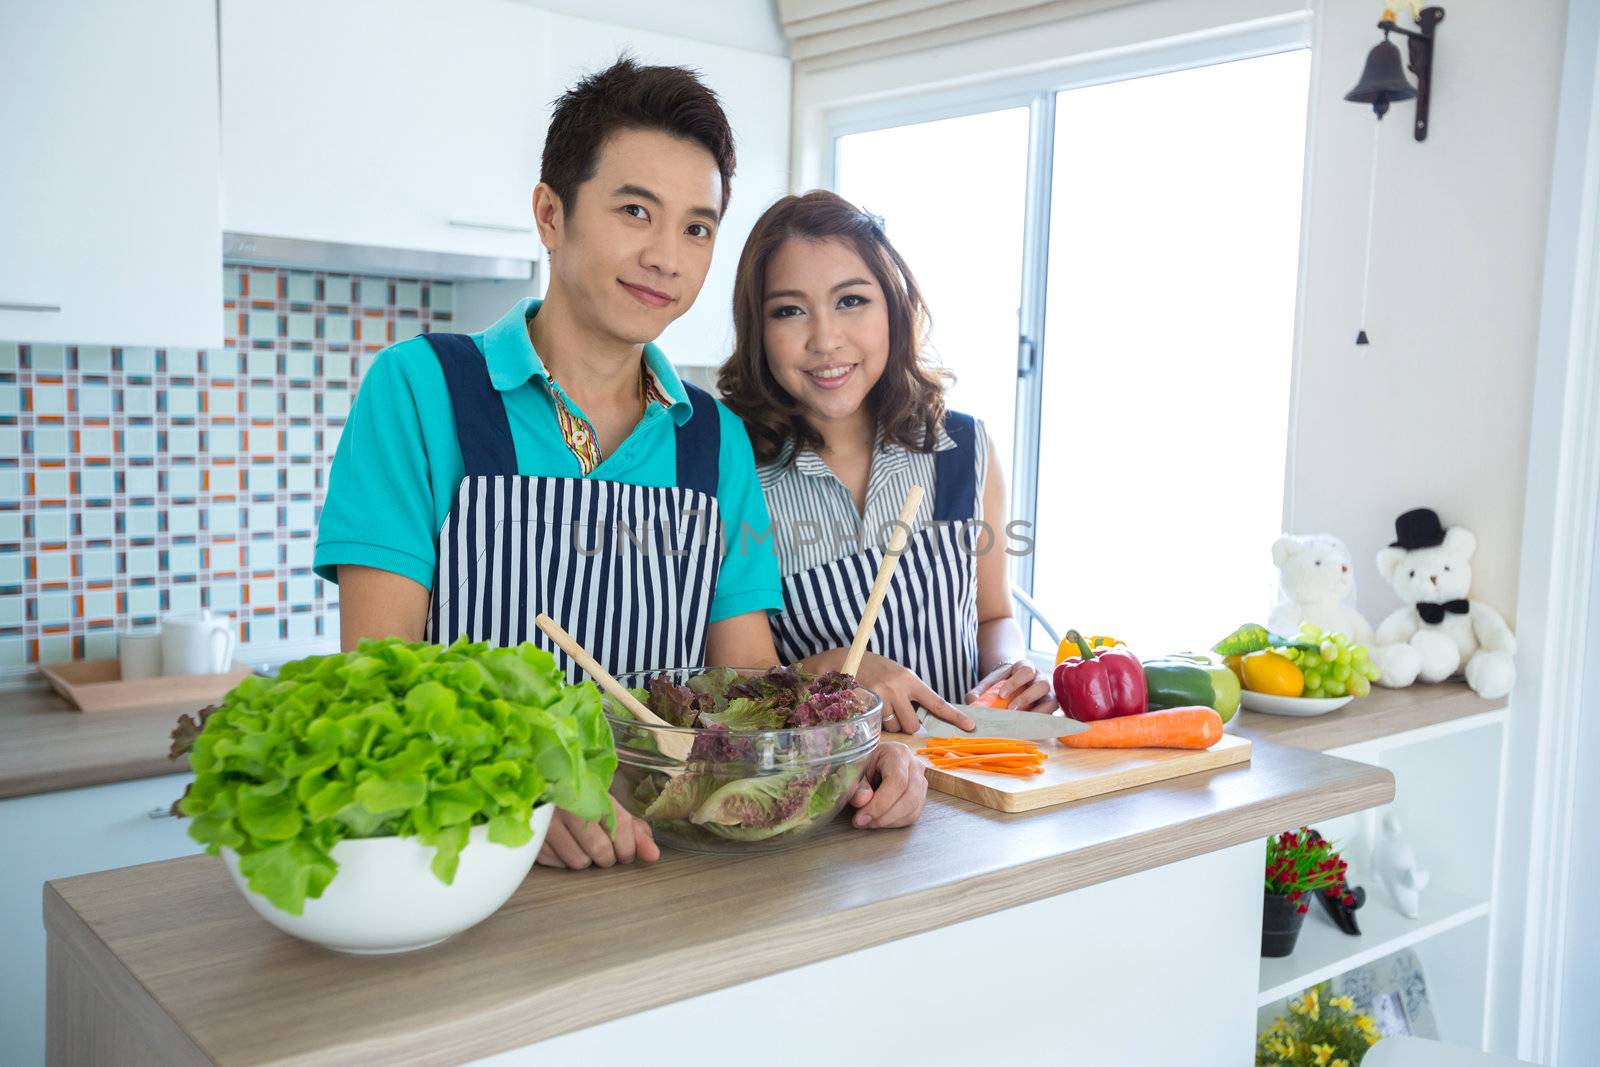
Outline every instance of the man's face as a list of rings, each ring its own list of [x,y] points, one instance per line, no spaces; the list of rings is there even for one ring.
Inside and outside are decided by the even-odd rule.
[[[693,304],[709,270],[722,200],[722,180],[712,155],[698,144],[654,130],[621,130],[610,136],[600,148],[594,177],[581,185],[565,213],[558,207],[539,217],[541,232],[552,254],[552,289],[560,288],[563,298],[590,327],[631,345],[652,341]]]

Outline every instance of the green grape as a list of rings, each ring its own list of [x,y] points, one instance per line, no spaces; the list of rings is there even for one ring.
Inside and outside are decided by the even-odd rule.
[[[1367,696],[1371,690],[1371,682],[1363,675],[1358,673],[1352,676],[1350,680],[1349,689],[1350,693],[1358,698]]]
[[[1362,673],[1369,681],[1377,681],[1382,675],[1381,669],[1374,663],[1368,662],[1363,666]]]
[[[1302,695],[1307,698],[1312,699],[1320,699],[1325,695],[1323,688],[1319,687],[1309,687],[1304,690]]]
[[[1300,636],[1308,637],[1320,637],[1320,631],[1312,624],[1308,622],[1302,624],[1299,629]]]
[[[1356,645],[1351,648],[1351,659],[1354,665],[1363,665],[1369,662],[1369,654],[1365,646]]]
[[[1323,640],[1320,646],[1320,656],[1322,660],[1329,662],[1334,662],[1339,658],[1340,650],[1338,646],[1331,640]]]
[[[1340,662],[1333,665],[1332,670],[1332,676],[1334,680],[1342,684],[1348,682],[1351,676],[1351,667],[1346,663]]]
[[[1305,687],[1309,689],[1321,688],[1323,680],[1322,672],[1315,668],[1311,668],[1304,672],[1304,677]]]
[[[1345,695],[1347,691],[1346,685],[1342,682],[1335,680],[1330,680],[1324,683],[1323,689],[1327,696],[1332,697],[1340,697]]]

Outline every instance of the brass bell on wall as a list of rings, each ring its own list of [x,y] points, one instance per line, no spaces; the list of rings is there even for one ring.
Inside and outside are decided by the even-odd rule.
[[[1412,14],[1418,27],[1415,31],[1399,26],[1394,7],[1386,7],[1378,24],[1384,38],[1369,51],[1359,83],[1343,98],[1347,101],[1370,105],[1380,121],[1392,102],[1417,99],[1413,129],[1415,140],[1424,141],[1427,135],[1436,28],[1446,14],[1442,7],[1422,7],[1413,1]],[[1371,292],[1373,218],[1377,193],[1378,131],[1374,123],[1367,204],[1366,234],[1361,295],[1361,316],[1355,341],[1358,346],[1369,345],[1369,337],[1365,328]],[[1407,57],[1402,57],[1400,50],[1390,39],[1391,33],[1399,33],[1407,39]],[[1406,73],[1407,69],[1417,76],[1417,84],[1413,86]]]
[[[1347,101],[1370,104],[1380,120],[1393,101],[1417,99],[1414,132],[1416,141],[1426,140],[1428,126],[1436,31],[1446,12],[1438,6],[1422,7],[1412,4],[1417,30],[1410,30],[1398,24],[1393,8],[1386,8],[1377,26],[1384,32],[1384,39],[1370,50],[1359,84],[1343,98]],[[1406,37],[1407,53],[1403,61],[1398,47],[1389,39],[1392,32]],[[1407,69],[1416,76],[1415,88],[1406,75]]]
[[[1386,37],[1369,52],[1363,72],[1357,86],[1344,96],[1345,101],[1371,104],[1376,115],[1381,119],[1389,108],[1391,102],[1415,98],[1417,93],[1405,74],[1400,49]]]

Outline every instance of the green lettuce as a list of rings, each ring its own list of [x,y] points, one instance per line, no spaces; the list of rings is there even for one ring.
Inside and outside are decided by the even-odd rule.
[[[716,712],[702,712],[700,716],[702,723],[714,723],[724,726],[733,731],[761,731],[783,729],[786,723],[787,711],[769,699],[754,699],[741,697],[729,700],[723,710]]]
[[[173,735],[173,757],[188,753],[196,777],[174,808],[192,819],[188,834],[212,853],[233,848],[249,887],[289,914],[302,915],[305,900],[318,898],[338,871],[330,852],[341,839],[386,836],[414,837],[435,851],[430,868],[443,883],[452,884],[471,827],[485,824],[490,841],[513,848],[528,844],[533,807],[548,802],[611,828],[614,821],[608,791],[618,761],[594,684],[568,685],[549,653],[532,645],[496,649],[462,640],[449,647],[387,639],[362,642],[354,652],[308,658],[284,665],[275,679],[248,676],[215,708],[181,720]]]

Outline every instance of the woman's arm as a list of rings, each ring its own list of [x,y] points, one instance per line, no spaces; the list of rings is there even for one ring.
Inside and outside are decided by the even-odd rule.
[[[1055,710],[1048,683],[1026,659],[1026,645],[1014,614],[1008,570],[1008,556],[1004,549],[1008,511],[1005,481],[992,440],[987,447],[987,471],[982,513],[986,528],[979,536],[979,548],[987,548],[977,558],[977,595],[979,666],[980,682],[967,696],[969,703],[992,688],[1013,707],[1044,711]]]
[[[711,623],[707,629],[706,666],[718,666],[763,668],[778,665],[778,658],[765,611],[755,611],[732,616]]]
[[[360,565],[342,564],[338,567],[340,594],[340,647],[345,651],[353,650],[361,639],[395,636],[410,642],[422,641],[429,604],[430,591],[409,578],[384,570]]]

